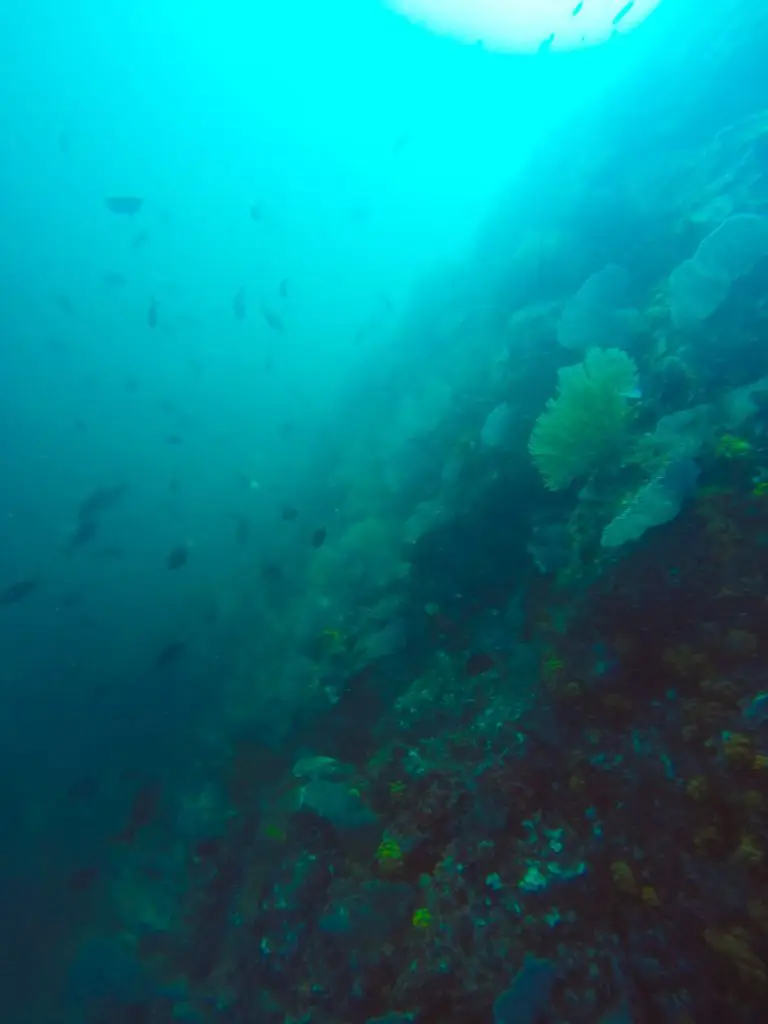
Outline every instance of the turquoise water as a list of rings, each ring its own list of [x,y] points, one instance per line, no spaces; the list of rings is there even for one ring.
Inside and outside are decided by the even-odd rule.
[[[271,994],[242,1010],[245,925],[256,963],[281,942],[299,949],[334,895],[327,878],[296,914],[290,943],[274,920],[276,863],[323,856],[317,834],[295,823],[307,808],[351,844],[347,865],[373,864],[392,826],[382,794],[418,789],[417,776],[376,774],[385,749],[467,728],[444,720],[439,686],[517,665],[516,687],[481,699],[504,715],[535,703],[539,666],[556,664],[541,623],[560,621],[560,597],[538,597],[571,562],[577,490],[598,474],[599,534],[632,507],[607,548],[676,528],[702,486],[724,485],[705,452],[753,459],[739,485],[747,496],[762,478],[763,318],[766,76],[760,60],[767,26],[745,5],[667,1],[635,32],[579,53],[500,54],[434,35],[373,1],[276,5],[76,2],[69,7],[42,1],[0,14],[2,141],[0,205],[1,345],[0,739],[3,817],[0,948],[4,1019],[13,1023],[286,1019],[311,1009],[325,1019],[362,1020],[396,1010],[430,1016],[372,951],[405,943],[380,906],[401,903],[410,943],[413,890],[377,895],[364,925],[332,941],[377,964],[370,974],[355,958],[341,981],[289,956],[250,983]],[[629,351],[638,374],[622,392],[633,442],[679,411],[748,397],[751,413],[713,416],[662,464],[624,453],[601,481],[602,458],[561,471],[579,487],[550,495],[546,466],[528,453],[533,423],[555,392],[558,372],[594,344]],[[613,681],[625,654],[594,608],[583,631],[582,668],[609,649]],[[498,972],[472,1012],[485,1018],[521,963],[496,952]],[[616,263],[626,270],[626,293],[580,290],[593,275]],[[358,984],[401,994],[349,1007],[337,994]],[[422,678],[426,695],[408,727],[396,703]],[[394,883],[414,886],[435,865],[428,858]],[[295,762],[320,756],[345,766],[299,769]],[[300,1006],[279,993],[316,992]],[[579,587],[593,586],[591,552]],[[328,877],[348,878],[335,860]]]

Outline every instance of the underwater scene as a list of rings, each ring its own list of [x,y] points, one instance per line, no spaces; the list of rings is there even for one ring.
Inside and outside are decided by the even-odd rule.
[[[366,0],[268,4],[29,0],[0,12],[0,274],[0,758],[0,1018],[7,1024],[764,1024],[768,1014],[768,8],[742,0],[581,0],[499,4]]]

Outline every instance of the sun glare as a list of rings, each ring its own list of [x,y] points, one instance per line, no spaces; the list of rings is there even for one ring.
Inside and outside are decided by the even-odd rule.
[[[390,0],[391,6],[410,19],[440,33],[457,37],[468,43],[481,44],[489,48],[519,52],[536,52],[543,49],[570,50],[605,42],[615,33],[625,33],[637,27],[658,5],[661,0]]]

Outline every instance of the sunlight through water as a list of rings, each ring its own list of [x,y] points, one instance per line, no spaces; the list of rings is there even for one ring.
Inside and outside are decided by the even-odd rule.
[[[492,49],[520,52],[536,52],[540,50],[572,50],[605,42],[616,33],[625,33],[639,26],[658,5],[661,0],[391,0],[391,5],[402,14],[436,32],[457,37],[466,43],[479,44]]]

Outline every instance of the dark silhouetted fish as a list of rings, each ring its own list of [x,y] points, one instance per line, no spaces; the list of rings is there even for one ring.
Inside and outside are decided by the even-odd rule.
[[[124,548],[118,544],[105,545],[98,552],[99,557],[106,559],[117,559],[122,557],[124,553]]]
[[[169,570],[177,570],[181,568],[187,563],[189,555],[189,550],[186,545],[179,545],[172,550],[168,555],[166,559],[166,565]]]
[[[126,827],[114,838],[119,842],[129,844],[133,842],[141,829],[153,821],[158,811],[161,789],[160,784],[155,781],[144,783],[135,793],[129,811]]]
[[[122,288],[126,283],[126,278],[120,273],[115,271],[113,272],[109,272],[103,275],[102,281],[105,286],[109,288]]]
[[[277,333],[283,333],[284,329],[284,324],[280,317],[262,303],[260,308],[263,317],[269,328]]]
[[[362,223],[370,217],[370,206],[363,204],[359,204],[351,209],[348,214],[349,223],[356,224]]]
[[[398,155],[406,149],[411,140],[411,136],[409,132],[402,132],[397,136],[392,145],[392,151],[393,155]]]
[[[16,604],[20,602],[39,587],[41,583],[37,580],[31,579],[16,582],[7,586],[0,591],[0,606],[8,606]]]
[[[261,204],[252,204],[250,208],[250,215],[252,220],[257,223],[263,222],[263,210]]]
[[[584,4],[584,0],[581,0],[572,11],[572,16],[576,16],[580,13],[583,8]]]
[[[78,517],[80,521],[92,519],[112,509],[121,501],[126,491],[125,485],[114,485],[116,486],[97,489],[80,502],[78,509]]]
[[[99,526],[97,518],[86,518],[80,520],[68,540],[66,547],[67,553],[74,553],[89,544],[97,535]]]
[[[279,291],[282,298],[287,298],[289,293],[289,280],[284,278],[280,283]]]
[[[158,320],[157,303],[153,296],[150,303],[147,315],[147,325],[150,329],[154,329],[157,325]]]
[[[286,522],[292,521],[297,518],[299,513],[297,509],[287,504],[284,504],[281,509],[281,519]]]
[[[130,248],[133,250],[137,250],[144,246],[149,239],[149,233],[145,230],[141,230],[131,239]]]
[[[322,527],[315,530],[312,535],[311,540],[312,546],[317,549],[323,546],[327,536],[327,528]]]
[[[73,303],[67,296],[59,295],[54,298],[55,303],[60,310],[68,316],[72,317],[76,317],[76,311]]]
[[[233,299],[232,306],[234,315],[237,320],[240,321],[244,320],[246,313],[245,293],[243,288],[240,288]]]
[[[176,434],[172,434],[166,436],[166,443],[172,446],[181,446],[183,443],[183,439],[180,435]]]
[[[89,687],[86,692],[88,701],[98,704],[104,701],[110,692],[110,686],[106,683],[98,683],[92,687]]]
[[[243,515],[237,515],[235,518],[236,527],[235,532],[236,541],[239,546],[248,546],[251,536],[251,523],[248,517]]]
[[[143,198],[132,196],[113,196],[105,199],[105,206],[112,212],[119,215],[133,216],[141,209],[144,203]]]
[[[96,799],[101,789],[101,779],[94,775],[85,775],[79,777],[68,789],[66,798],[68,802],[79,803]]]
[[[223,844],[221,838],[209,838],[198,840],[193,847],[193,855],[196,859],[203,860],[213,859],[218,855],[222,848]]]
[[[272,562],[266,562],[261,566],[260,573],[261,577],[266,583],[275,584],[282,583],[284,579],[284,572],[281,566]]]
[[[625,4],[613,19],[612,23],[615,27],[624,19],[634,6],[634,0],[629,0],[629,2]]]
[[[492,657],[484,652],[477,652],[470,655],[465,665],[465,672],[467,676],[474,677],[483,674],[494,667],[494,661]]]
[[[72,892],[78,894],[82,894],[92,889],[99,877],[99,869],[95,867],[85,867],[76,870],[71,873],[67,881],[67,889]]]
[[[186,649],[187,644],[183,641],[176,641],[168,644],[160,650],[154,660],[154,670],[157,672],[165,671],[172,667],[180,658]]]

